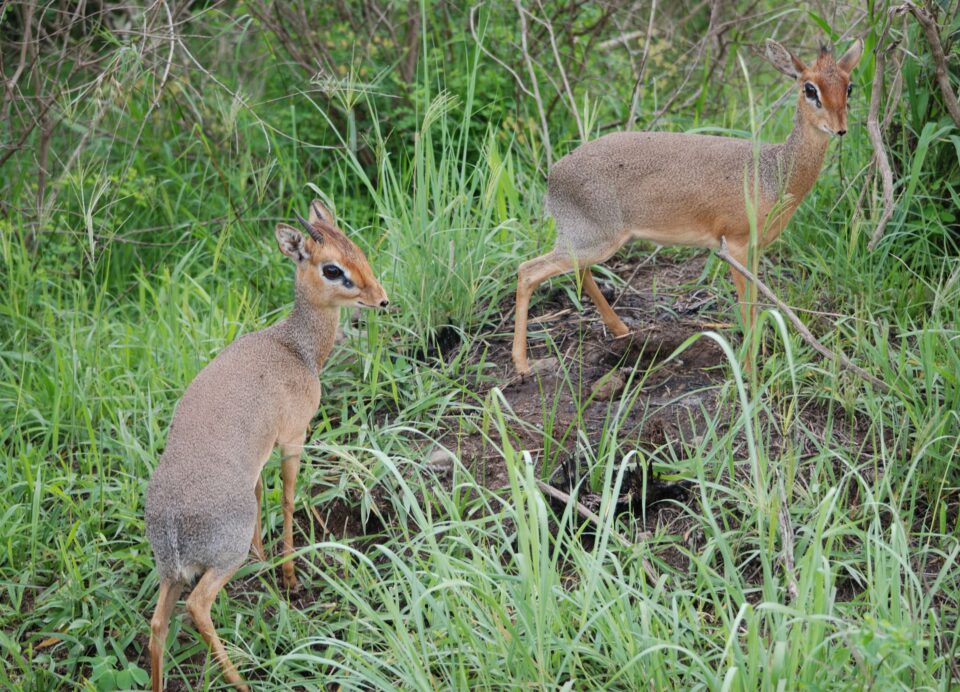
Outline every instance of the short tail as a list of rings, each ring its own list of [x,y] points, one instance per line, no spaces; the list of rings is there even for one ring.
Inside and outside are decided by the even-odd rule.
[[[158,572],[162,580],[168,579],[188,583],[195,579],[198,573],[198,565],[185,565],[179,542],[178,522],[173,512],[165,509],[155,514],[148,514],[147,527],[147,536],[152,548]]]

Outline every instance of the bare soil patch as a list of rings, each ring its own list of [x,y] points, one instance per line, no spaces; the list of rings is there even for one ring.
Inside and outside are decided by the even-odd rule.
[[[511,358],[513,295],[503,298],[500,326],[476,340],[470,357],[493,366],[497,375],[477,385],[476,391],[484,396],[497,386],[511,411],[511,442],[515,448],[529,452],[540,477],[567,493],[577,488],[580,501],[589,506],[599,503],[597,490],[578,483],[586,468],[579,444],[598,450],[614,416],[619,418],[618,438],[624,454],[632,448],[661,460],[683,459],[713,425],[719,435],[727,431],[741,412],[722,391],[732,374],[719,344],[701,333],[715,330],[736,345],[741,339],[732,287],[724,278],[713,287],[705,282],[706,255],[622,254],[605,267],[623,281],[619,286],[594,269],[601,289],[632,332],[620,340],[610,337],[588,297],[578,309],[573,281],[563,279],[541,287],[531,314],[529,354],[545,368],[524,379],[515,374]],[[626,473],[617,508],[640,517],[640,528],[672,537],[659,550],[660,557],[680,570],[687,566],[683,548],[697,550],[696,501],[682,483],[662,480],[638,468]],[[869,422],[852,413],[835,411],[813,399],[804,403],[788,438],[771,421],[762,432],[765,447],[773,459],[789,444],[794,454],[812,455],[824,444],[857,450],[865,458],[871,457],[875,441],[868,437]],[[509,485],[508,472],[499,445],[462,421],[450,421],[450,427],[437,436],[438,444],[453,451],[481,485],[496,490]],[[391,521],[385,489],[374,489],[382,513],[362,523],[357,503],[338,501],[318,509],[321,519],[298,512],[297,521],[305,534],[357,539],[363,544],[382,540],[383,521]],[[430,474],[435,485],[451,488],[452,475],[427,463],[435,449],[423,448],[423,474]],[[429,358],[441,357],[458,343],[446,332]],[[746,439],[741,432],[734,440],[734,458],[739,461],[747,457]],[[677,357],[669,358],[679,347],[700,334]]]

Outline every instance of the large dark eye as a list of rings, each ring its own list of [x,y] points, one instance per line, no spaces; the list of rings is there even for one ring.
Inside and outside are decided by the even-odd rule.
[[[810,99],[816,99],[818,95],[817,90],[815,86],[808,82],[804,87],[805,92],[805,96]]]
[[[343,276],[343,270],[339,266],[332,264],[328,264],[323,267],[322,270],[324,277],[330,280],[335,280]]]
[[[849,98],[852,93],[854,86],[852,83],[848,85],[847,90],[847,97]]]

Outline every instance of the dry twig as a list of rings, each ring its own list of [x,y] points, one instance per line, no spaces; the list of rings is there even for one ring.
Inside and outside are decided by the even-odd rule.
[[[534,68],[534,64],[528,48],[528,29],[525,11],[520,0],[513,0],[520,18],[521,34],[521,47],[523,59],[531,81],[532,95],[535,101],[540,119],[542,141],[545,148],[548,167],[552,166],[553,159],[552,148],[550,141],[549,128],[546,117],[546,113],[540,93],[538,80]]]
[[[875,50],[876,62],[867,122],[868,133],[874,149],[874,162],[880,172],[883,194],[883,211],[868,245],[870,251],[874,250],[882,237],[886,226],[893,213],[894,208],[893,191],[893,176],[887,155],[879,122],[880,101],[883,83],[885,55],[884,41],[890,26],[892,13],[897,10],[893,9],[887,16]]]
[[[476,30],[475,19],[476,13],[483,4],[482,2],[470,8],[469,17],[469,29],[472,37],[476,45],[483,54],[501,66],[512,76],[517,87],[526,95],[532,97],[533,95],[525,85],[521,77],[509,66],[486,48],[478,35]]]
[[[940,88],[946,107],[956,126],[960,129],[960,103],[952,88],[946,57],[940,39],[937,25],[933,16],[927,9],[919,7],[910,0],[905,1],[902,8],[910,12],[921,25],[934,58],[936,79]]]
[[[558,89],[558,92],[566,95],[569,101],[570,112],[574,115],[581,141],[584,142],[588,140],[588,134],[585,130],[583,120],[579,111],[576,101],[560,56],[555,35],[552,24],[549,19],[545,20],[531,14],[531,19],[542,25],[545,29],[549,38],[556,65],[562,79],[563,86],[563,90]],[[518,10],[521,14],[526,11],[523,10],[519,1],[517,1]]]
[[[795,542],[794,533],[790,517],[783,480],[781,476],[780,483],[779,529],[783,550],[782,559],[787,585],[787,591],[793,603],[798,599],[798,588],[795,576]]]
[[[788,305],[779,299],[771,289],[738,261],[729,254],[725,237],[721,237],[721,247],[714,253],[727,263],[754,285],[772,302],[784,313],[797,330],[801,337],[815,350],[827,359],[837,362],[840,366],[851,371],[885,391],[890,391],[892,387],[856,365],[842,354],[835,353],[826,347],[816,339]]]
[[[652,129],[662,116],[669,111],[674,102],[682,92],[690,78],[694,70],[698,67],[708,42],[715,35],[721,4],[721,0],[711,0],[711,9],[707,28],[696,47],[696,53],[694,57],[689,63],[680,84],[677,86],[661,108],[657,110],[646,129]]]
[[[649,54],[651,40],[653,33],[653,28],[657,5],[657,0],[652,0],[644,44],[643,52],[637,74],[631,98],[631,105],[625,124],[624,122],[625,129],[631,129],[636,121],[636,115],[640,100],[640,90]]]

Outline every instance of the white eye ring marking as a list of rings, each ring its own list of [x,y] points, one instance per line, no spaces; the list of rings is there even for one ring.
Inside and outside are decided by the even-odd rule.
[[[320,266],[318,270],[322,277],[327,283],[334,284],[342,283],[346,289],[353,289],[354,283],[350,277],[350,272],[334,262],[329,262]]]

